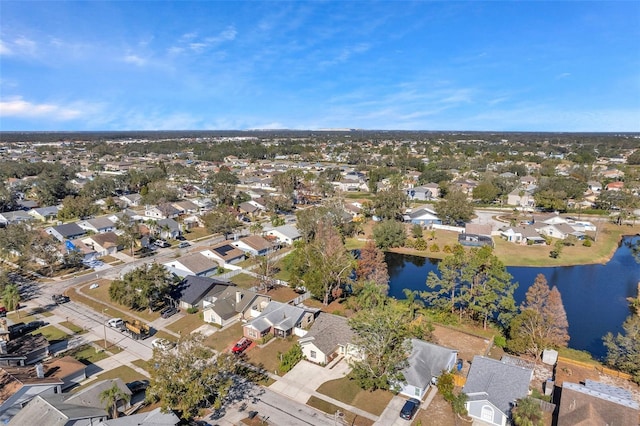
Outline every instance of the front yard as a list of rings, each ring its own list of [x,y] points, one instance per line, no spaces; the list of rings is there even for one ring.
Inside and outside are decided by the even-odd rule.
[[[393,397],[391,392],[381,390],[377,390],[372,392],[361,389],[355,380],[344,377],[326,382],[319,387],[316,391],[332,398],[378,416],[380,416]]]
[[[247,360],[254,365],[272,373],[276,372],[281,376],[281,372],[277,371],[280,363],[279,354],[282,354],[286,352],[299,340],[294,336],[286,339],[274,338],[263,347],[255,346],[246,352]]]

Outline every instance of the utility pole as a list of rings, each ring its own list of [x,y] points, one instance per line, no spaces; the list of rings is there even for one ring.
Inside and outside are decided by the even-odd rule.
[[[104,348],[106,351],[107,347],[107,343],[106,326],[106,319],[105,321],[103,317],[104,340]],[[109,308],[103,308],[102,313],[104,318],[105,311]]]

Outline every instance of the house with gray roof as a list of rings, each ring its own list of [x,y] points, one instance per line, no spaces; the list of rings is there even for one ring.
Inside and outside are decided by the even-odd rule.
[[[422,399],[431,383],[436,383],[438,378],[442,373],[451,371],[454,367],[457,361],[457,350],[452,349],[441,346],[418,339],[413,338],[411,341],[411,353],[408,359],[408,365],[403,371],[405,382],[397,385],[399,393],[412,398]]]
[[[340,316],[327,313],[321,312],[315,320],[305,335],[298,340],[306,360],[323,365],[329,364],[335,358],[341,356],[348,358],[359,358],[360,354],[359,348],[353,344],[355,334],[349,325],[347,318]]]
[[[45,231],[47,234],[51,235],[59,241],[62,242],[69,240],[75,239],[84,236],[87,232],[76,223],[69,223],[65,224],[46,228]]]
[[[297,329],[303,329],[308,327],[314,321],[315,317],[319,310],[306,307],[302,305],[296,306],[280,302],[271,301],[257,317],[243,325],[243,335],[248,338],[256,340],[265,336],[270,333],[277,337],[287,337],[295,333]]]
[[[438,217],[434,211],[426,207],[419,207],[421,208],[414,209],[410,212],[406,213],[403,217],[405,222],[409,222],[413,224],[417,224],[422,226],[426,226],[436,224],[442,224],[442,220]]]
[[[194,307],[202,307],[204,298],[215,298],[230,286],[235,288],[234,284],[217,280],[212,278],[202,276],[188,275],[181,282],[172,289],[171,293],[171,297],[178,302],[180,307],[184,309],[188,309]]]
[[[60,209],[60,206],[46,206],[48,207],[34,208],[28,211],[28,214],[37,220],[44,222],[55,220]]]
[[[96,426],[175,426],[181,423],[180,419],[173,411],[162,412],[162,408],[158,407],[152,411],[138,414],[134,414],[113,419],[102,421],[96,424]]]
[[[637,425],[640,413],[640,407],[630,391],[588,379],[582,384],[566,382],[562,383],[557,426],[617,425]]]
[[[572,235],[576,237],[584,236],[584,233],[575,230],[573,227],[566,223],[560,223],[556,224],[551,224],[539,227],[539,232],[544,235],[554,238],[565,239]]]
[[[248,320],[257,316],[271,300],[269,296],[252,291],[233,286],[227,286],[222,292],[205,297],[202,302],[203,308],[203,318],[205,322],[217,324],[223,327],[231,323],[240,319]]]
[[[4,226],[26,222],[32,221],[34,218],[26,212],[22,210],[6,212],[0,212],[0,226]]]
[[[77,223],[82,229],[96,233],[100,233],[113,232],[116,230],[116,224],[110,219],[106,217],[97,218],[82,220]]]
[[[513,226],[502,228],[499,230],[501,237],[507,241],[524,245],[529,244],[546,244],[546,241],[540,235],[533,225],[525,225],[521,226]]]
[[[174,239],[181,235],[182,231],[181,227],[179,223],[173,219],[169,218],[164,218],[166,219],[161,219],[156,222],[158,230],[160,234],[160,237],[165,239],[170,238]]]
[[[201,276],[205,277],[215,275],[219,266],[218,262],[198,252],[196,253],[188,254],[164,263],[163,264],[170,272],[180,277],[186,277],[190,275]]]
[[[297,240],[301,238],[301,235],[299,231],[295,226],[291,225],[282,225],[266,231],[263,234],[275,237],[280,243],[284,244],[291,245]]]
[[[474,356],[467,379],[462,391],[469,397],[465,405],[470,417],[495,426],[506,426],[509,422],[512,407],[516,400],[528,396],[530,382],[533,376],[533,370],[508,363],[480,356]]]

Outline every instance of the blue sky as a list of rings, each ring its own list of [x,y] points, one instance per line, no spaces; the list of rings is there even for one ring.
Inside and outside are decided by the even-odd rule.
[[[0,131],[78,130],[259,129],[274,128],[307,129],[345,128],[419,130],[569,131],[640,131],[640,1],[489,2],[329,1],[112,2],[0,1]]]

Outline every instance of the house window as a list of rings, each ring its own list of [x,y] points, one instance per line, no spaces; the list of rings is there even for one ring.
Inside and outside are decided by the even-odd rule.
[[[419,397],[421,397],[421,389],[420,389],[417,387],[415,387],[414,390],[414,396]]]
[[[493,408],[488,405],[484,405],[482,408],[481,413],[481,419],[484,421],[493,422],[494,416],[494,412]]]
[[[316,357],[316,352],[312,350],[311,352],[310,350],[310,357],[315,359]]]

